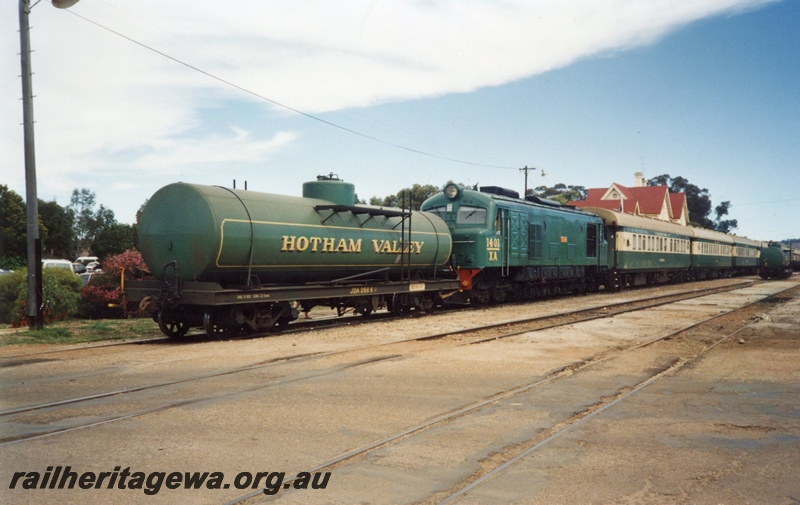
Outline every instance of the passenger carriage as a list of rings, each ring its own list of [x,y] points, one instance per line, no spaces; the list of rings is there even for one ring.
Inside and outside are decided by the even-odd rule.
[[[763,247],[762,242],[743,237],[732,235],[731,237],[734,243],[732,254],[733,267],[735,275],[755,275],[758,270],[758,265],[760,252]]]
[[[691,250],[691,241],[694,237],[694,229],[668,222],[613,211],[606,209],[587,207],[586,210],[600,216],[604,221],[609,239],[608,260],[610,276],[606,288],[613,290],[626,287],[669,282],[679,282],[687,279],[692,265]]]
[[[698,228],[692,228],[695,238],[692,242],[692,267],[694,278],[699,279],[726,277],[733,273],[733,259],[734,239],[729,235],[719,232]]]

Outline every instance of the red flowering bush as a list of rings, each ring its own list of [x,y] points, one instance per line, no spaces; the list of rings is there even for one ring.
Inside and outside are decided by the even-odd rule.
[[[122,304],[122,293],[121,284],[123,273],[125,280],[149,278],[149,273],[139,251],[129,250],[119,254],[106,258],[102,264],[102,273],[95,273],[91,278],[88,284],[81,291],[82,300],[80,313],[83,317],[98,318],[123,317],[127,315]]]

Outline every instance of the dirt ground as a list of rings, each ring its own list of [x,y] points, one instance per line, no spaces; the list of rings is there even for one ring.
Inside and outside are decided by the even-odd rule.
[[[690,504],[792,504],[800,502],[800,337],[800,297],[758,317],[741,332],[683,370],[656,383],[554,441],[534,456],[523,460],[465,497],[460,503],[551,503]]]
[[[775,294],[800,285],[798,277],[789,281],[768,283],[661,307],[475,345],[462,345],[457,339],[389,344],[410,337],[466,327],[478,322],[499,322],[681,290],[688,286],[551,300],[534,304],[456,313],[247,340],[105,348],[25,359],[10,355],[43,350],[42,346],[0,349],[3,409],[221,372],[217,377],[0,418],[0,433],[7,437],[98,422],[102,424],[19,443],[0,444],[0,502],[14,503],[226,503],[250,492],[230,485],[238,472],[284,472],[291,477],[372,445],[369,451],[322,469],[331,472],[327,487],[265,495],[257,490],[247,503],[654,503],[798,503],[800,497],[800,301],[796,288],[792,298]],[[140,489],[27,489],[9,488],[14,474],[67,466],[82,472],[175,472],[216,471],[224,473],[228,489],[166,489],[147,495]],[[697,358],[698,353],[738,327],[745,328]],[[725,316],[692,330],[691,325],[715,315]],[[226,374],[226,369],[252,365],[245,371]],[[725,315],[757,301],[749,311]],[[679,330],[687,331],[663,341],[658,339]],[[724,285],[741,281],[723,280],[707,284]],[[413,428],[438,419],[442,420],[419,430]]]

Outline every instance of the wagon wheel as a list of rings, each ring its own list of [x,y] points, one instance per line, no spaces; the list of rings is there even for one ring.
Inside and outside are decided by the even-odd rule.
[[[412,308],[410,299],[408,294],[404,293],[398,293],[393,295],[392,304],[392,309],[393,313],[397,316],[408,316],[411,312]]]
[[[203,318],[203,324],[204,330],[209,337],[222,339],[223,338],[227,338],[232,336],[234,332],[232,328],[222,324],[219,317],[210,309],[206,309]]]
[[[189,330],[189,325],[173,310],[162,308],[158,313],[158,325],[163,334],[171,338],[179,338],[184,336]]]
[[[356,308],[354,312],[365,317],[368,317],[373,311],[373,310],[372,306],[363,305]]]

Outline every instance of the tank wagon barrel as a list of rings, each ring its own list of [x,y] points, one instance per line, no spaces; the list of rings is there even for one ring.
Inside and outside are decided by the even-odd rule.
[[[174,261],[178,262],[180,279],[184,281],[209,281],[232,285],[247,285],[256,278],[261,284],[306,281],[330,281],[356,275],[384,277],[385,268],[395,273],[405,266],[421,272],[433,274],[449,257],[451,245],[446,225],[434,216],[391,209],[355,206],[352,184],[349,196],[341,188],[343,182],[324,180],[304,185],[304,194],[325,195],[321,185],[331,187],[331,199],[296,197],[181,183],[168,185],[154,194],[142,212],[139,235],[143,257],[155,276],[161,277],[164,265]],[[414,227],[409,236],[408,219]]]
[[[792,273],[792,260],[791,255],[792,251],[787,247],[779,243],[769,243],[766,247],[761,250],[759,260],[759,276],[766,279],[785,279],[791,277]]]
[[[414,307],[431,308],[442,290],[459,288],[453,277],[443,277],[452,246],[449,230],[439,216],[415,211],[356,205],[354,185],[327,176],[303,185],[303,197],[297,197],[184,183],[171,184],[158,190],[147,203],[140,218],[139,242],[144,260],[157,280],[132,283],[125,289],[129,300],[152,312],[166,334],[175,337],[194,326],[203,326],[208,333],[227,333],[234,329],[262,329],[284,324],[296,317],[296,309],[288,302],[306,300],[305,308],[325,301],[341,309],[354,308],[363,313],[391,304],[397,311]]]

